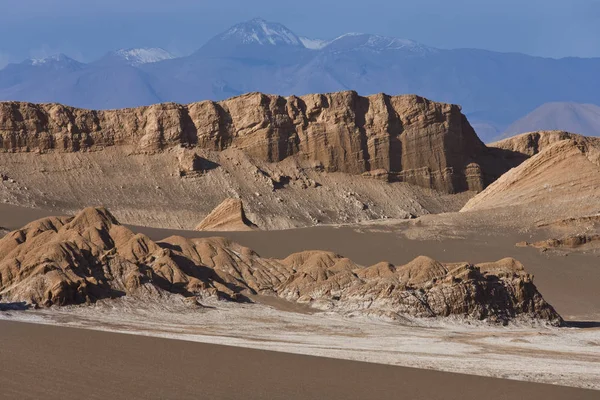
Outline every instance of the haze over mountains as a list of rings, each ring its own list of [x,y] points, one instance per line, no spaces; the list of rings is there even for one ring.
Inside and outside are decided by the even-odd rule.
[[[395,94],[414,93],[439,101],[460,104],[484,141],[488,141],[501,133],[512,123],[540,105],[550,102],[571,102],[600,104],[600,82],[597,78],[600,60],[575,58],[553,59],[472,49],[441,50],[408,40],[367,34],[346,34],[329,41],[301,37],[280,24],[255,19],[236,25],[211,39],[194,53],[186,57],[174,58],[162,49],[137,49],[119,50],[89,64],[80,63],[64,55],[9,65],[0,72],[0,100],[15,100],[37,102],[56,102],[85,108],[104,109],[140,106],[163,102],[189,103],[201,100],[220,100],[243,93],[257,91],[286,95],[354,90],[364,95],[382,92]]]
[[[544,104],[509,126],[502,137],[509,137],[520,133],[537,131],[538,130],[559,130],[578,133],[583,135],[594,136],[600,136],[600,107],[593,104],[582,104],[567,102],[557,102]]]

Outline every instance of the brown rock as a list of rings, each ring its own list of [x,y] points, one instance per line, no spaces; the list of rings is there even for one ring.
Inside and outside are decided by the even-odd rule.
[[[193,152],[184,151],[179,157],[179,172],[180,176],[192,175],[205,172],[218,167],[218,164],[204,158]]]
[[[488,210],[503,207],[526,207],[529,214],[535,217],[538,223],[563,217],[573,217],[594,214],[597,210],[597,205],[600,200],[600,139],[572,135],[561,141],[562,135],[557,133],[545,134],[541,133],[536,144],[532,147],[522,143],[530,143],[527,135],[515,138],[513,142],[503,142],[503,147],[521,150],[523,155],[534,154],[523,163],[509,171],[468,202],[461,211]]]
[[[355,92],[341,92],[331,94],[283,97],[252,93],[216,103],[207,101],[186,106],[169,103],[131,109],[100,111],[81,110],[56,104],[0,103],[0,149],[12,152],[31,152],[99,150],[108,146],[127,146],[138,152],[158,152],[177,146],[193,147],[220,151],[234,146],[260,161],[277,162],[293,156],[315,163],[325,170],[356,174],[383,169],[398,176],[403,181],[451,193],[468,190],[479,190],[498,176],[498,171],[478,170],[472,166],[490,154],[479,139],[458,106],[433,102],[414,95],[397,96],[377,95],[362,97]],[[184,159],[184,170],[194,170],[194,160],[191,167]]]
[[[541,249],[567,249],[571,250],[580,248],[597,249],[600,245],[600,234],[592,234],[588,235],[584,234],[576,234],[557,239],[549,239],[532,243],[525,242],[524,244],[518,243],[517,246],[521,245],[521,247],[533,247]]]
[[[595,139],[563,131],[536,131],[522,134],[489,144],[490,147],[507,150],[527,157],[527,158],[535,155],[556,143],[563,140],[590,141],[595,141]]]
[[[244,211],[242,200],[230,198],[225,200],[212,211],[195,229],[198,231],[249,231],[258,229],[258,227],[247,218]]]
[[[456,316],[505,323],[515,318],[540,320],[558,325],[563,321],[550,305],[544,301],[521,264],[512,259],[474,266],[470,264],[444,264],[422,256],[404,266],[396,267],[386,262],[364,268],[348,259],[330,252],[310,251],[294,254],[282,260],[262,258],[249,249],[222,238],[190,239],[174,236],[157,243],[120,225],[105,208],[87,208],[75,217],[45,218],[9,234],[0,240],[0,303],[24,302],[35,305],[48,306],[85,303],[125,296],[147,301],[158,301],[170,295],[184,295],[186,304],[196,306],[201,299],[215,296],[232,300],[244,299],[244,293],[280,296],[285,299],[306,303],[316,308],[333,310],[344,314],[361,313],[397,318],[407,315],[419,317]]]
[[[383,169],[379,169],[377,170],[369,171],[362,174],[362,176],[369,178],[377,179],[382,181],[389,182],[393,180],[391,175],[387,170]]]

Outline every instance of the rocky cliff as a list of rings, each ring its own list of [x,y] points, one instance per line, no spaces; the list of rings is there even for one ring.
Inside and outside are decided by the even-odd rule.
[[[330,93],[297,97],[284,97],[253,93],[220,102],[206,101],[185,106],[171,103],[138,108],[107,111],[94,111],[73,108],[57,104],[0,103],[0,149],[6,152],[77,152],[102,149],[111,146],[128,146],[135,152],[159,152],[178,146],[220,151],[230,148],[241,149],[250,156],[265,162],[279,162],[291,156],[314,162],[316,168],[353,174],[384,170],[394,179],[451,193],[469,190],[480,191],[500,175],[483,161],[489,151],[479,139],[458,106],[433,102],[415,95],[389,96],[384,94],[362,97],[355,92]]]
[[[0,240],[0,302],[18,302],[46,306],[86,303],[126,296],[150,302],[171,296],[184,296],[193,302],[215,296],[231,300],[242,299],[248,294],[270,295],[307,304],[315,308],[347,313],[363,313],[397,319],[405,315],[420,317],[457,316],[505,323],[513,319],[534,319],[559,325],[562,319],[542,297],[521,264],[511,259],[476,265],[468,263],[444,264],[422,256],[403,266],[395,266],[385,262],[364,268],[339,255],[322,251],[308,251],[291,255],[283,260],[262,258],[251,250],[221,238],[191,239],[174,236],[157,243],[142,234],[135,234],[120,224],[105,208],[87,208],[74,217],[50,217],[33,222],[23,228],[8,234]]]

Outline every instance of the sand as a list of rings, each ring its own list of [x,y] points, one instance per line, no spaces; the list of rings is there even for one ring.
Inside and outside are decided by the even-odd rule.
[[[75,398],[98,399],[261,399],[393,399],[404,398],[429,400],[442,399],[511,399],[516,398],[539,399],[596,399],[599,392],[545,385],[348,361],[271,352],[173,340],[1,321],[0,326],[0,339],[3,344],[0,354],[0,399],[54,399]]]
[[[551,328],[543,325],[515,324],[505,327],[473,322],[467,323],[457,318],[424,319],[408,318],[402,323],[362,315],[342,316],[334,312],[317,312],[313,309],[281,300],[274,302],[272,297],[254,297],[257,304],[237,304],[228,302],[206,301],[202,309],[191,309],[172,299],[168,301],[139,303],[131,299],[116,300],[91,306],[67,307],[59,309],[19,312],[4,312],[0,317],[13,320],[134,334],[266,350],[427,369],[585,388],[600,389],[600,328]]]

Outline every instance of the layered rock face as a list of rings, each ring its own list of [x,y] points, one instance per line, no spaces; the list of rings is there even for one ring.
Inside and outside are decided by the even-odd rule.
[[[528,212],[538,223],[551,221],[560,218],[589,216],[597,213],[597,205],[600,200],[600,139],[558,132],[542,132],[523,135],[501,142],[497,145],[528,158],[517,167],[512,169],[480,193],[468,201],[461,211],[474,211],[505,207],[524,206],[528,207]]]
[[[72,108],[56,104],[0,103],[0,125],[1,149],[12,152],[47,151],[69,152],[101,149],[108,146],[129,146],[139,152],[156,152],[180,145],[219,151],[232,147],[241,149],[251,156],[266,162],[278,162],[292,156],[311,161],[324,170],[360,174],[370,171],[385,170],[398,180],[451,193],[469,190],[480,191],[498,176],[497,171],[482,169],[481,160],[489,155],[487,149],[479,139],[458,106],[433,102],[414,95],[397,96],[377,95],[362,98],[355,91],[287,98],[254,93],[219,102],[206,101],[189,105],[163,104],[140,108],[108,111],[92,111]]]
[[[210,213],[195,229],[199,231],[251,231],[257,229],[257,226],[250,221],[246,216],[244,210],[242,200],[229,198],[225,200]]]
[[[595,142],[600,143],[597,138],[588,137],[563,131],[537,131],[533,132],[525,133],[496,142],[488,146],[509,151],[527,158],[535,155],[556,143],[565,140],[573,140],[579,142]]]
[[[504,323],[516,318],[540,320],[559,325],[562,319],[542,297],[521,264],[512,259],[477,265],[467,263],[443,264],[423,256],[402,267],[383,263],[367,267],[358,266],[350,260],[332,253],[320,251],[308,251],[292,255],[282,260],[262,258],[253,251],[221,238],[191,239],[171,237],[157,243],[140,234],[135,234],[119,224],[106,209],[89,207],[73,218],[47,218],[33,222],[20,230],[10,233],[0,240],[0,302],[25,302],[42,306],[77,304],[124,296],[142,299],[146,301],[176,295],[197,299],[213,296],[236,300],[249,293],[275,296],[346,314],[363,313],[397,319],[407,315],[421,317],[455,316]]]

